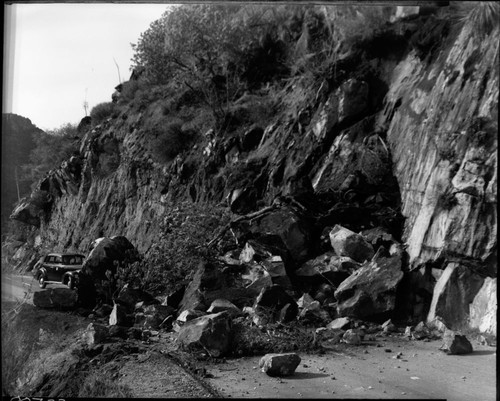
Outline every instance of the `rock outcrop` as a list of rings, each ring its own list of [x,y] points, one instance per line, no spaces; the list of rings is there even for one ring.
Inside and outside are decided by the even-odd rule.
[[[391,255],[375,255],[372,261],[367,263],[344,281],[340,285],[335,292],[335,297],[338,302],[338,311],[341,316],[349,316],[363,318],[390,313],[395,309],[396,303],[396,297],[398,285],[403,278],[402,263],[402,256],[401,252],[396,252]]]

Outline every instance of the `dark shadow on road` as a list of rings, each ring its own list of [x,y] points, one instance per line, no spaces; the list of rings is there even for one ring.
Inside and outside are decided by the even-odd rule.
[[[490,350],[492,351],[486,350],[481,350],[477,351],[473,351],[473,352],[469,354],[463,354],[458,356],[476,356],[487,355],[491,355],[497,352],[495,351],[497,350]]]
[[[323,378],[328,377],[331,375],[323,373],[302,372],[296,372],[291,376],[289,376],[284,379],[289,380],[299,380],[306,379]]]

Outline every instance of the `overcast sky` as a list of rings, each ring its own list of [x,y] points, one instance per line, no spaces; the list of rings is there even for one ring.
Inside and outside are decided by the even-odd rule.
[[[138,4],[54,3],[36,4],[22,4],[4,5],[5,14],[4,28],[6,32],[5,38],[3,112],[11,112],[28,118],[38,127],[45,130],[57,128],[66,123],[78,124],[85,115],[83,104],[87,99],[89,110],[98,103],[111,101],[111,95],[119,81],[117,63],[122,81],[128,80],[133,52],[130,43],[136,43],[141,33],[148,29],[153,21],[159,19],[170,4]]]

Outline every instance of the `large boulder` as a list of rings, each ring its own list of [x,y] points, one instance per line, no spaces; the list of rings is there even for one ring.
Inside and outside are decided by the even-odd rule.
[[[40,308],[46,308],[62,310],[75,308],[77,304],[77,294],[75,291],[68,288],[52,288],[42,291],[38,291],[33,293],[33,304]]]
[[[178,308],[179,312],[190,309],[206,311],[212,302],[216,299],[223,298],[233,303],[240,308],[251,303],[259,291],[251,288],[245,288],[244,279],[233,274],[229,271],[221,269],[219,265],[213,262],[201,261],[191,281],[186,288]]]
[[[191,281],[187,287],[179,304],[179,311],[183,311],[189,309],[200,310],[204,311],[209,307],[210,303],[206,302],[204,294],[208,291],[212,291],[224,288],[224,278],[216,265],[204,261],[199,264],[198,268]]]
[[[107,279],[106,275],[106,271],[109,270],[114,274],[116,273],[116,264],[125,261],[134,261],[138,256],[137,252],[135,248],[126,237],[120,236],[115,236],[110,238],[108,237],[99,238],[94,241],[93,247],[86,259],[85,259],[82,271],[91,276],[95,279],[99,279],[103,280]]]
[[[254,317],[254,321],[261,325],[280,320],[280,314],[283,308],[287,307],[287,311],[286,316],[288,321],[294,319],[298,313],[298,306],[294,299],[279,285],[274,285],[262,289],[255,301],[253,308],[255,314]]]
[[[232,231],[239,243],[244,243],[250,239],[254,239],[264,244],[271,244],[287,250],[291,258],[297,263],[302,263],[308,259],[313,243],[313,224],[307,217],[300,214],[292,208],[287,206],[281,206],[280,208],[269,210],[261,214],[250,219],[244,219],[232,223]]]
[[[479,291],[483,285],[484,278],[475,273],[468,268],[458,263],[453,262],[448,264],[434,287],[434,291],[430,308],[427,318],[428,323],[438,317],[442,320],[445,325],[451,329],[460,329],[468,319],[469,315],[469,306],[474,300]]]
[[[443,343],[440,349],[445,352],[449,355],[459,355],[472,353],[473,349],[472,345],[468,339],[463,335],[458,334],[451,330],[447,330],[444,335],[443,339]]]
[[[366,263],[346,280],[342,282],[335,292],[335,297],[338,302],[337,310],[340,316],[347,316],[359,318],[366,318],[384,314],[391,312],[395,309],[397,287],[403,277],[402,264],[402,250],[398,248],[391,254],[382,257],[382,252],[375,256],[371,261]]]
[[[332,246],[338,256],[346,256],[356,261],[361,263],[371,259],[374,255],[374,250],[370,243],[367,242],[363,236],[339,225],[334,226],[329,235]]]
[[[485,280],[483,285],[475,297],[469,308],[470,312],[470,316],[469,325],[474,328],[478,329],[482,332],[496,336],[497,330],[497,278],[485,278]]]
[[[295,353],[286,353],[284,354],[267,354],[263,356],[259,362],[259,366],[263,372],[272,377],[276,376],[280,377],[293,375],[301,360],[300,356]]]
[[[361,264],[348,257],[342,256],[338,256],[333,252],[328,252],[319,256],[304,263],[300,268],[295,271],[296,276],[309,282],[312,284],[318,282],[318,280],[325,279],[330,283],[337,286],[346,279],[359,268]]]
[[[209,352],[212,357],[220,357],[226,354],[230,350],[231,334],[231,320],[229,316],[226,312],[219,312],[221,313],[211,314],[194,319],[185,323],[180,329],[177,339],[178,343],[184,348],[189,350],[196,349],[201,349]]]
[[[129,284],[125,284],[120,290],[114,301],[119,304],[126,308],[129,313],[133,312],[137,304],[140,303],[144,306],[160,304],[160,301],[155,298],[150,294],[140,289],[132,288]]]

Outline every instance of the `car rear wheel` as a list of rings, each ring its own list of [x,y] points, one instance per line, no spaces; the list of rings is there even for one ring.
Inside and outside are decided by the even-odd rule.
[[[47,285],[46,280],[44,275],[42,275],[44,274],[40,275],[38,279],[39,285],[40,288],[44,289],[46,286]]]
[[[67,286],[71,289],[73,289],[75,284],[74,279],[74,278],[70,276],[69,278],[68,276],[67,282]]]

